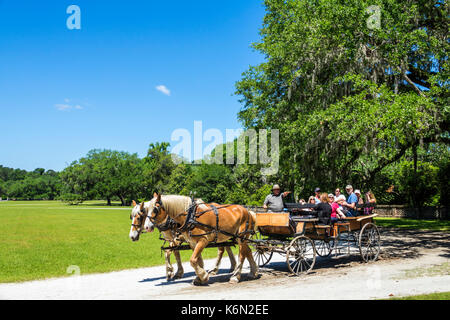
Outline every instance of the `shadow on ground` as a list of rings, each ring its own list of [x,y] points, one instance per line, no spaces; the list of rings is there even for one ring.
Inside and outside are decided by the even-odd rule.
[[[446,250],[447,254],[443,255],[448,257],[450,254],[450,233],[436,231],[414,230],[410,230],[387,228],[383,228],[381,231],[382,247],[381,258],[386,259],[412,259],[417,258],[423,255],[422,250],[427,250],[440,248]]]
[[[424,254],[422,250],[439,249],[445,249],[446,253],[439,255],[450,259],[450,233],[435,231],[409,230],[380,227],[381,245],[380,260],[399,259],[413,259],[421,257]],[[350,255],[343,255],[326,257],[324,258],[317,256],[315,265],[310,274],[324,272],[328,272],[332,268],[334,269],[348,267],[357,264],[363,264],[360,255],[358,247],[352,244]],[[260,276],[270,276],[275,277],[283,275],[286,276],[292,276],[289,271],[286,262],[284,261],[269,262],[265,267],[259,269]],[[220,269],[218,275],[210,275],[209,285],[220,283],[225,283],[229,281],[231,274],[228,269]],[[163,286],[181,283],[192,283],[195,272],[189,272],[184,275],[184,278],[172,281],[162,281],[155,286]],[[250,278],[244,269],[241,278],[241,282],[251,281],[256,279]],[[140,282],[148,282],[165,279],[165,277],[142,279]]]

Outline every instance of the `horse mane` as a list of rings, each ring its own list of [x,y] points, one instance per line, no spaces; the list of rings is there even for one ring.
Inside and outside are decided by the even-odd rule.
[[[162,195],[161,200],[166,211],[169,216],[173,216],[181,213],[187,211],[192,202],[191,198],[190,198],[186,196],[176,195]],[[156,202],[156,198],[153,198],[149,203],[149,207],[152,208],[154,207]]]
[[[187,211],[192,204],[192,200],[189,196],[175,195],[161,195],[161,200],[168,215],[173,217],[174,216]],[[208,210],[209,208],[203,200],[199,198],[194,200],[198,205],[201,210]],[[152,210],[155,206],[156,198],[153,199],[145,203],[145,207]]]

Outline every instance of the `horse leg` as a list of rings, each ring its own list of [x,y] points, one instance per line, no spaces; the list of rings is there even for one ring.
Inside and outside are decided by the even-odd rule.
[[[218,254],[215,265],[214,269],[213,269],[210,271],[209,272],[210,275],[216,275],[218,272],[220,263],[224,253],[224,247],[219,247],[218,250]]]
[[[253,257],[252,252],[247,243],[248,242],[244,242],[243,245],[245,248],[246,255],[248,262],[249,260],[250,268],[250,278],[254,279],[257,278],[258,274],[258,266],[255,262]]]
[[[165,255],[166,269],[166,280],[169,281],[172,279],[173,275],[173,268],[170,262],[170,256],[172,252],[171,250],[166,250],[164,254]]]
[[[229,258],[230,260],[230,273],[234,271],[236,267],[236,260],[234,254],[232,250],[229,246],[225,247],[226,250]]]
[[[239,249],[239,253],[238,258],[239,256],[239,260],[238,264],[233,272],[229,282],[232,283],[237,283],[240,281],[242,269],[246,257],[245,252],[245,250],[241,241],[239,240],[238,239]]]
[[[196,273],[197,277],[194,279],[193,284],[196,285],[200,285],[207,284],[209,277],[208,273],[204,270],[202,266],[200,266],[200,262],[203,262],[201,255],[202,250],[207,246],[208,241],[205,239],[200,239],[197,243],[195,247],[194,251],[190,259],[190,263],[191,265],[194,269]]]
[[[174,254],[177,262],[177,271],[173,278],[174,279],[179,279],[183,278],[184,274],[184,271],[181,259],[180,254],[178,250],[174,250]]]
[[[204,268],[204,262],[202,257],[200,253],[200,255],[198,259],[198,263],[201,268]]]

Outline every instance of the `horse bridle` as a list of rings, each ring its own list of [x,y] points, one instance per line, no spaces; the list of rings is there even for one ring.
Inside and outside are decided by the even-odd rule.
[[[145,217],[145,209],[144,207],[141,211],[141,208],[138,214],[136,215],[140,216],[138,217],[145,220],[144,215]],[[139,225],[134,224],[134,220],[133,219],[131,226],[138,230],[140,230],[142,227],[142,221],[141,224]]]
[[[157,225],[156,220],[162,209],[166,210],[165,209],[163,205],[161,200],[160,200],[156,202],[151,215],[147,215],[147,217],[150,221],[151,222],[157,227],[158,227],[158,223]],[[160,206],[156,206],[157,203]],[[154,213],[155,215],[153,216],[152,214]],[[164,223],[159,224],[160,225]]]

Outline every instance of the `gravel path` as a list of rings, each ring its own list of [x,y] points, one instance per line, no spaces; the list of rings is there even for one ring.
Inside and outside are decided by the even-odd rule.
[[[379,261],[369,264],[361,263],[356,251],[349,257],[318,259],[315,268],[310,274],[298,277],[289,276],[283,256],[275,255],[270,264],[265,268],[260,269],[261,278],[254,280],[247,280],[248,264],[244,268],[242,281],[236,285],[229,284],[227,271],[229,267],[229,260],[225,256],[219,275],[210,277],[210,285],[203,287],[196,287],[190,284],[194,277],[193,269],[185,262],[185,275],[183,279],[170,282],[165,281],[165,266],[136,269],[102,274],[94,274],[20,283],[0,284],[0,299],[187,299],[346,299],[372,299],[428,293],[450,291],[450,238],[448,233],[434,232],[394,230],[382,230],[382,254]],[[215,260],[206,260],[205,265],[211,268]]]

